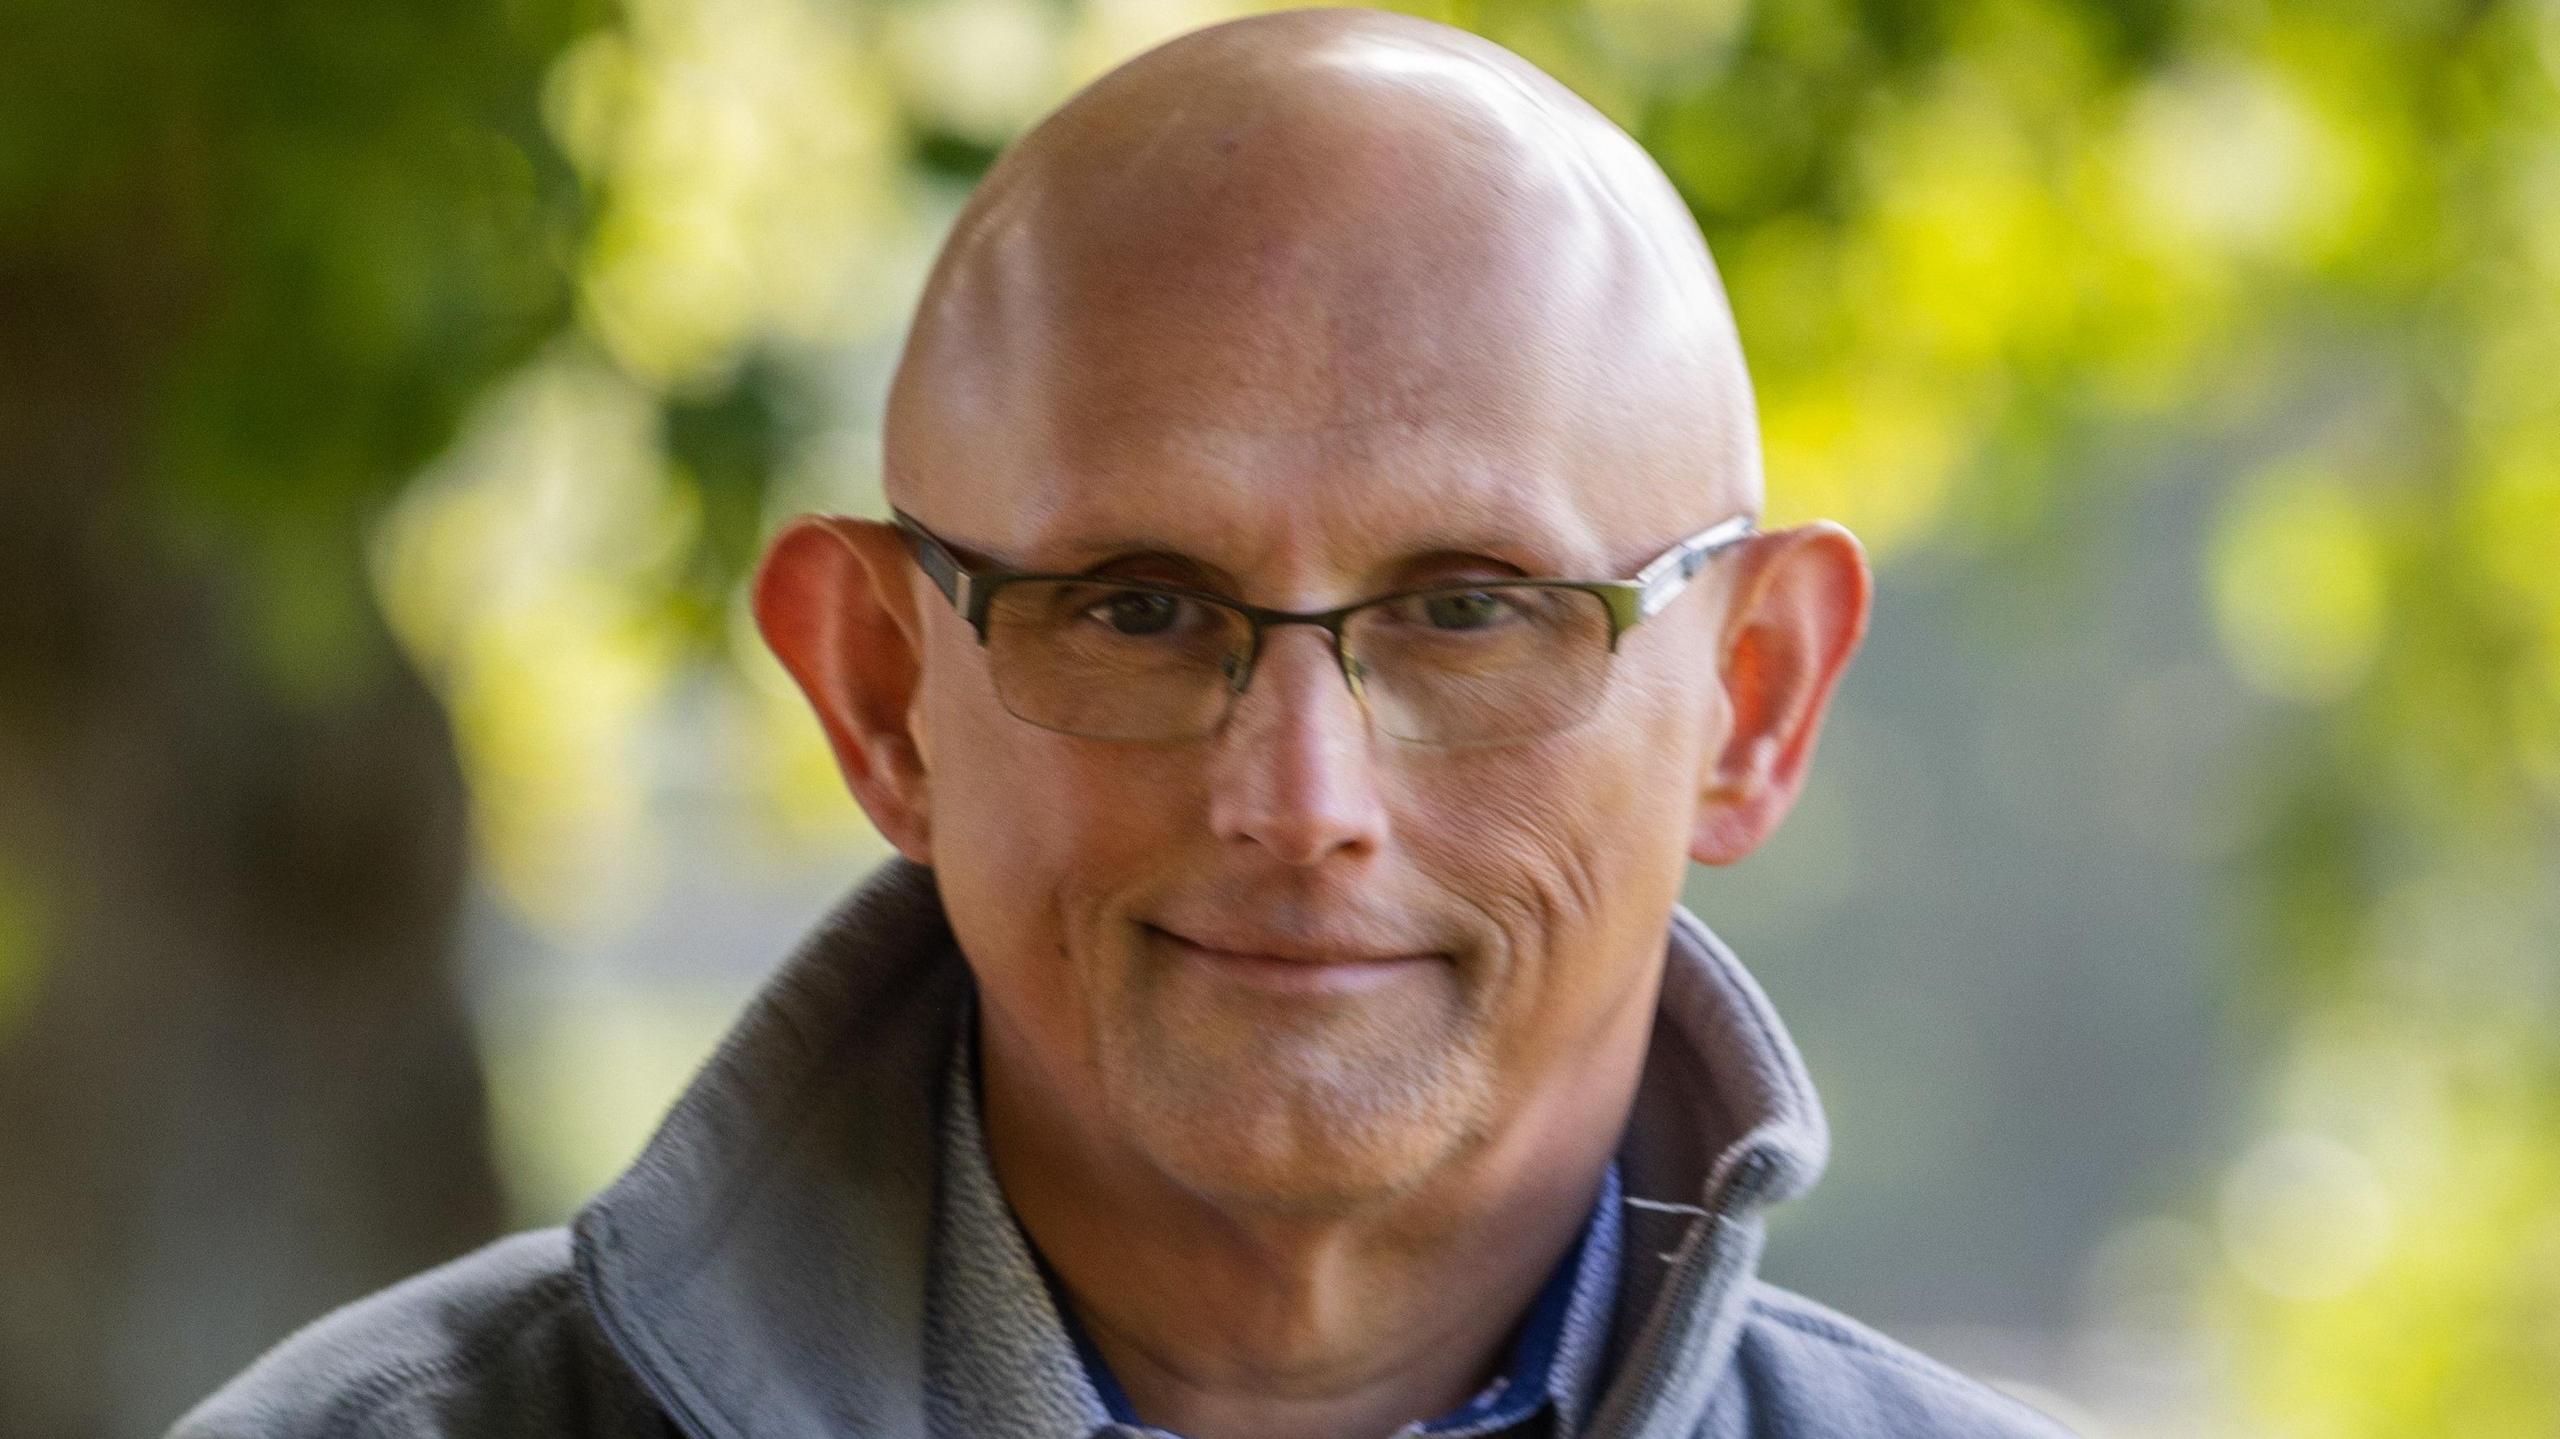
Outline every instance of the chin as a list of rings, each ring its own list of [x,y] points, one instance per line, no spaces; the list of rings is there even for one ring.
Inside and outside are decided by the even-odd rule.
[[[1494,1086],[1483,1029],[1443,996],[1372,996],[1342,1005],[1258,1004],[1167,989],[1135,991],[1130,1003],[1096,1027],[1103,1096],[1125,1132],[1173,1182],[1230,1212],[1313,1217],[1351,1212],[1408,1192],[1481,1146],[1490,1135]]]

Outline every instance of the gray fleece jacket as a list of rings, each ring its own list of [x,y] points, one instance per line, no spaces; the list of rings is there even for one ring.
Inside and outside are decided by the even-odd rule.
[[[928,870],[893,860],[850,895],[776,972],[632,1166],[563,1228],[518,1234],[330,1314],[292,1336],[178,1422],[171,1439],[531,1439],[535,1436],[687,1436],[691,1439],[944,1439],[928,1416],[971,1410],[933,1395],[927,1296],[945,1070],[970,985]],[[2052,1439],[2067,1432],[2045,1416],[1821,1306],[1756,1279],[1766,1207],[1805,1191],[1826,1161],[1828,1131],[1800,1057],[1759,988],[1713,933],[1683,910],[1671,923],[1662,998],[1635,1112],[1619,1153],[1626,1225],[1602,1386],[1581,1433],[1588,1439]],[[1027,1415],[1004,1434],[1066,1439]]]

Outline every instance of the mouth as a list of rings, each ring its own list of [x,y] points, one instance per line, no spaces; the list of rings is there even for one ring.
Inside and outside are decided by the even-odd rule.
[[[1401,982],[1449,960],[1438,952],[1387,953],[1353,948],[1336,949],[1272,943],[1251,938],[1219,936],[1217,945],[1151,924],[1145,924],[1147,934],[1183,966],[1228,983],[1279,994],[1320,995],[1357,994]]]

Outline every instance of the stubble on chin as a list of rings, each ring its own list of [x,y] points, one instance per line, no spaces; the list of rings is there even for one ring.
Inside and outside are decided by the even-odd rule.
[[[1272,996],[1218,986],[1141,958],[1090,999],[1089,1014],[1104,1100],[1133,1142],[1177,1184],[1228,1210],[1310,1218],[1350,1212],[1409,1191],[1490,1138],[1495,1087],[1487,998],[1455,968],[1372,993],[1338,997]]]

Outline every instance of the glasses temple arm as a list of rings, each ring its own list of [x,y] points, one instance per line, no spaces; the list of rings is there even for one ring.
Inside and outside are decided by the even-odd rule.
[[[974,619],[971,603],[974,578],[940,541],[903,513],[893,510],[892,514],[899,528],[911,538],[918,566],[964,618]]]
[[[1716,553],[1751,536],[1756,530],[1752,515],[1737,515],[1685,541],[1641,570],[1632,580],[1638,591],[1638,617],[1648,617],[1667,605],[1699,573]]]

